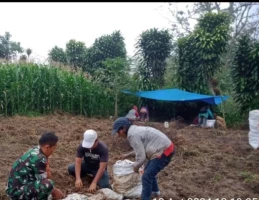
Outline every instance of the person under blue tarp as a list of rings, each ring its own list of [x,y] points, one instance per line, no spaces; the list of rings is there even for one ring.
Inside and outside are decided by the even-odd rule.
[[[198,117],[199,117],[198,124],[198,126],[203,127],[207,126],[206,125],[207,120],[210,116],[211,119],[214,119],[214,117],[209,107],[210,106],[205,106],[200,109]]]
[[[132,122],[139,119],[139,115],[137,106],[134,105],[132,109],[130,110],[126,116],[130,121],[131,119],[131,123]]]
[[[142,106],[140,110],[140,120],[145,122],[149,121],[149,112],[147,106]]]

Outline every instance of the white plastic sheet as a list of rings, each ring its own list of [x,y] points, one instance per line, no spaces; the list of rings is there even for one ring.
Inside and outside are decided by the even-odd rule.
[[[65,198],[61,199],[63,200],[88,200],[88,197],[86,195],[75,193],[67,195]],[[50,195],[48,199],[49,200],[53,200],[52,196]]]
[[[124,196],[121,194],[119,194],[108,188],[102,188],[104,189],[99,189],[95,194],[87,193],[88,194],[83,194],[73,193],[68,195],[64,198],[61,200],[123,200]],[[47,199],[49,200],[53,200],[52,196],[50,195],[51,196]]]

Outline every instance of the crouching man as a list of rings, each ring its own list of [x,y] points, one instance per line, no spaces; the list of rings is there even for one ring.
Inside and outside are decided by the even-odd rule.
[[[83,186],[81,178],[87,176],[87,174],[93,175],[94,178],[89,188],[88,187],[88,192],[95,193],[97,185],[98,184],[100,188],[110,188],[108,174],[107,170],[108,154],[108,147],[103,142],[98,140],[96,131],[92,130],[87,130],[84,134],[84,138],[82,143],[78,146],[76,155],[75,164],[68,165],[68,173],[76,178],[75,187],[80,188]],[[83,157],[84,159],[82,163]]]
[[[7,185],[6,192],[9,197],[14,200],[20,199],[29,200],[33,199],[36,200],[44,200],[48,199],[50,193],[54,199],[62,199],[65,195],[58,189],[54,187],[54,183],[51,179],[52,175],[51,174],[50,167],[48,159],[50,155],[52,155],[55,150],[57,146],[58,138],[53,132],[47,132],[42,134],[39,140],[39,146],[34,147],[29,150],[16,160],[13,165],[10,173],[8,179]]]

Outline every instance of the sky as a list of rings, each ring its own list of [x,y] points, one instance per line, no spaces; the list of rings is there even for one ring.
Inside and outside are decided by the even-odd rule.
[[[135,50],[134,46],[139,35],[145,30],[156,27],[160,29],[167,28],[171,28],[168,19],[170,15],[167,9],[167,4],[163,3],[0,3],[1,9],[0,16],[1,22],[0,35],[3,35],[7,30],[12,36],[11,40],[19,42],[23,48],[31,48],[33,52],[31,56],[36,62],[40,62],[46,60],[50,49],[56,45],[59,47],[65,48],[66,43],[71,39],[84,42],[88,48],[91,46],[95,39],[105,34],[110,34],[116,30],[120,30],[125,39],[126,48],[129,56],[133,55]],[[179,6],[184,8],[187,4],[182,2]]]

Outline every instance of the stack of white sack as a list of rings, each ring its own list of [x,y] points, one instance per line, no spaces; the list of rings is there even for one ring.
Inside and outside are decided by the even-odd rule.
[[[249,144],[255,149],[257,149],[259,146],[259,110],[253,110],[249,112],[249,130],[250,128],[249,132],[248,137],[249,135]]]

